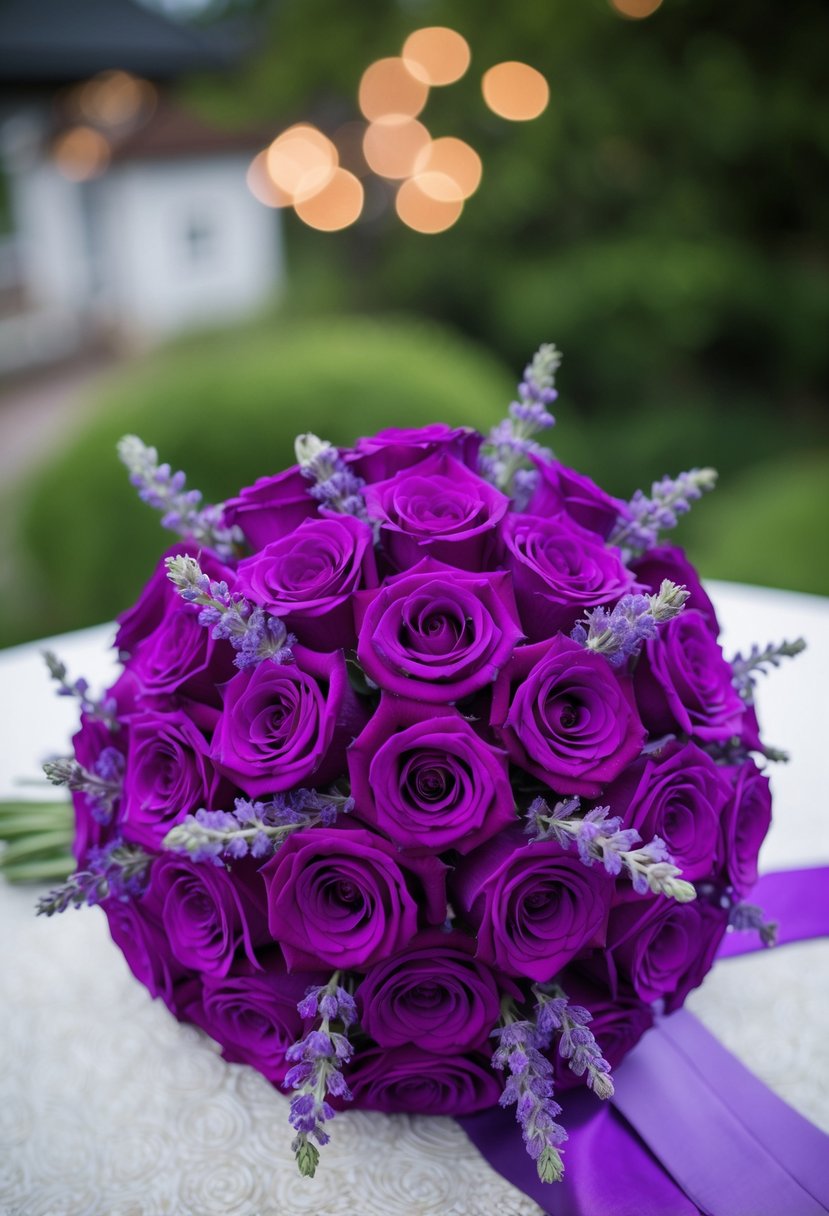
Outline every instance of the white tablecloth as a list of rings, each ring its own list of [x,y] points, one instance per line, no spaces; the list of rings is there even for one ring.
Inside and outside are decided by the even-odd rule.
[[[181,1026],[131,978],[98,910],[71,911],[50,921],[33,916],[34,892],[0,885],[0,969],[3,1015],[0,1039],[0,1211],[6,1216],[291,1216],[529,1216],[539,1209],[487,1167],[452,1120],[348,1112],[338,1117],[315,1180],[298,1178],[289,1147],[286,1099],[249,1068],[223,1063],[213,1044],[194,1028]],[[810,651],[764,680],[758,697],[765,740],[792,752],[791,765],[774,767],[775,821],[760,858],[763,870],[829,861],[829,816],[826,773],[829,755],[829,600],[720,583],[710,588],[724,625],[725,650],[804,634]],[[829,1132],[829,1037],[825,1034],[829,997],[829,942],[813,942],[720,963],[688,1005],[746,1064],[805,1115]],[[0,653],[3,728],[0,734],[0,797],[19,793],[16,778],[35,775],[45,754],[64,750],[74,723],[74,706],[53,694],[35,644]],[[95,686],[112,675],[109,626],[48,640],[76,675],[85,674]]]

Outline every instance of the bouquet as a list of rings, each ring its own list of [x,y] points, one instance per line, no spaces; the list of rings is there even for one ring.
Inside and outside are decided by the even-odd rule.
[[[297,463],[213,507],[134,436],[123,439],[119,451],[140,494],[179,536],[117,628],[121,677],[99,700],[51,654],[47,659],[62,694],[78,697],[82,717],[72,757],[48,763],[47,776],[73,793],[77,872],[40,902],[41,913],[99,904],[134,976],[178,1018],[202,1027],[230,1061],[246,1063],[289,1092],[293,1147],[301,1173],[313,1175],[334,1114],[345,1106],[457,1116],[511,1104],[542,1181],[561,1178],[566,1150],[556,1093],[586,1085],[602,1100],[613,1094],[612,1070],[660,1014],[676,1010],[705,976],[729,927],[756,929],[770,943],[775,929],[747,899],[757,878],[757,856],[772,814],[765,760],[782,758],[761,741],[752,697],[757,672],[802,648],[802,641],[724,658],[714,608],[684,553],[660,538],[716,480],[712,469],[695,469],[618,501],[537,442],[551,426],[559,352],[545,344],[528,365],[506,419],[486,438],[466,428],[387,429],[342,451],[308,433],[297,440]]]

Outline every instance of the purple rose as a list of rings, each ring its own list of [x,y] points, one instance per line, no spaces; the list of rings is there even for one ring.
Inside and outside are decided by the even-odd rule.
[[[489,565],[499,524],[509,508],[510,499],[452,457],[441,454],[433,456],[385,481],[366,486],[364,495],[369,515],[380,522],[383,546],[391,561],[399,569],[407,569],[425,555],[467,570],[481,571]]]
[[[257,550],[278,539],[292,534],[305,519],[318,516],[318,504],[309,493],[311,483],[301,473],[295,464],[283,472],[258,479],[253,486],[243,488],[238,496],[224,503],[224,517],[228,526],[239,526],[253,550]]]
[[[606,986],[596,986],[573,971],[565,971],[559,982],[572,1003],[587,1009],[592,1016],[590,1028],[611,1068],[615,1070],[654,1022],[654,1014],[651,1006],[629,993],[619,992],[612,998]],[[568,1062],[559,1055],[556,1045],[554,1049],[555,1083],[556,1091],[571,1089],[586,1083],[585,1075],[577,1076],[570,1068]]]
[[[526,509],[527,514],[544,517],[556,516],[563,512],[578,524],[605,539],[611,532],[624,505],[621,501],[609,495],[587,476],[554,460],[532,458],[539,473],[537,485]]]
[[[500,1014],[500,991],[492,971],[474,958],[475,941],[464,934],[434,930],[419,935],[406,950],[371,967],[356,992],[362,1029],[383,1048],[395,1048],[408,1043],[436,1053],[453,1053],[485,1048]]]
[[[376,712],[347,753],[352,791],[358,816],[404,848],[439,851],[453,847],[465,853],[516,820],[516,816],[505,754],[487,744],[455,709],[430,706],[384,695]]]
[[[125,838],[152,850],[159,849],[167,832],[190,812],[201,808],[218,809],[231,792],[231,787],[220,779],[209,757],[209,743],[186,713],[177,711],[170,713],[140,712],[129,721],[129,748],[120,821]]]
[[[129,662],[129,669],[139,682],[143,694],[152,697],[184,697],[191,701],[217,709],[221,703],[218,687],[235,673],[233,648],[226,642],[212,639],[211,631],[200,624],[197,610],[179,599],[176,603],[169,604],[162,619],[154,631],[136,645]]]
[[[212,553],[191,542],[180,541],[165,552],[142,591],[136,604],[118,618],[119,627],[115,640],[115,646],[119,651],[131,654],[137,646],[157,630],[172,609],[181,609],[192,615],[193,608],[186,608],[167,576],[166,559],[171,556],[186,555],[198,558],[202,569],[211,579],[226,580],[232,586],[234,573]],[[178,661],[178,656],[172,654],[167,656],[168,661]],[[209,631],[200,628],[202,633],[209,638]]]
[[[637,703],[642,720],[650,732],[657,734],[681,731],[705,740],[722,741],[741,733],[744,705],[732,683],[733,672],[700,612],[685,609],[680,615],[661,627],[657,638],[647,642],[636,666],[634,677]]]
[[[345,767],[345,748],[363,724],[365,715],[349,685],[342,653],[320,654],[295,645],[293,663],[280,665],[268,662],[241,671],[223,687],[224,709],[214,733],[212,754],[218,769],[236,782],[251,797],[283,791],[308,783],[319,786],[338,777]]]
[[[128,733],[124,723],[114,733],[99,719],[82,714],[80,730],[73,736],[72,743],[75,758],[84,768],[106,780],[113,780],[123,768]],[[79,868],[83,868],[88,850],[102,846],[112,837],[119,799],[112,807],[105,806],[91,794],[77,791],[71,794],[75,819],[73,850]]]
[[[700,748],[690,742],[683,745],[677,743],[669,744],[656,756],[636,760],[603,792],[602,801],[610,805],[613,814],[621,817],[625,828],[636,828],[645,843],[657,835],[664,840],[683,877],[690,881],[707,877],[712,871],[720,834],[720,821],[730,790],[722,769]]]
[[[187,969],[174,955],[166,932],[161,920],[161,905],[152,882],[148,891],[140,898],[125,900],[111,898],[102,902],[101,906],[106,916],[112,940],[121,951],[132,974],[149,992],[153,998],[161,998],[175,1015],[179,1016],[179,991],[181,983],[187,976]]]
[[[604,546],[594,534],[580,527],[564,514],[548,520],[524,514],[513,514],[504,522],[503,533],[507,565],[513,576],[516,599],[522,623],[528,636],[535,641],[541,640],[560,630],[567,633],[588,608],[611,603],[629,592],[634,584],[634,578],[622,563],[618,550]]]
[[[512,663],[500,676],[494,689],[491,721],[513,761],[558,792],[594,797],[640,753],[647,734],[638,718],[628,677],[612,668],[605,658],[586,649],[560,634],[549,641],[517,649]]]
[[[269,926],[272,936],[281,946],[289,969],[313,969],[323,963],[338,968],[365,967],[401,949],[411,940],[421,923],[441,924],[446,918],[445,866],[434,857],[418,859],[403,856],[390,842],[362,828],[319,828],[295,832],[261,871],[267,894]]]
[[[731,792],[721,822],[721,840],[720,851],[726,876],[738,896],[742,898],[750,893],[758,878],[757,864],[760,847],[770,827],[772,810],[769,780],[750,758],[734,770],[727,770],[731,785]]]
[[[330,978],[323,972],[287,973],[283,961],[276,950],[262,957],[262,970],[257,970],[244,960],[235,961],[226,976],[204,974],[182,1013],[186,1020],[194,1022],[222,1046],[222,1056],[230,1062],[251,1065],[276,1085],[281,1085],[291,1064],[285,1059],[288,1048],[302,1037],[305,1028],[296,1007],[309,986],[323,984]]]
[[[607,951],[613,973],[631,988],[642,1001],[649,1002],[664,999],[666,1011],[671,1012],[683,1004],[689,992],[700,984],[710,968],[727,926],[727,912],[700,899],[684,904],[650,895],[638,896],[629,889],[616,896],[620,901],[611,911],[607,931]]]
[[[452,879],[452,898],[477,933],[477,958],[507,973],[545,983],[585,948],[602,943],[614,882],[601,868],[584,866],[575,852],[569,852],[552,840],[529,842],[520,828],[508,829],[459,862]]]
[[[353,591],[378,585],[371,528],[351,515],[306,518],[293,533],[271,543],[240,563],[235,589],[273,614],[284,618],[287,628],[296,633],[303,644],[326,652],[356,645],[351,598]]]
[[[651,592],[658,592],[663,579],[667,579],[685,587],[690,593],[686,609],[700,611],[715,637],[719,635],[719,625],[714,607],[700,580],[698,573],[688,560],[682,548],[675,546],[659,546],[647,550],[642,556],[631,562],[630,567],[638,583]]]
[[[507,573],[472,574],[425,559],[409,572],[389,579],[375,592],[358,593],[355,613],[359,632],[358,657],[370,679],[389,692],[431,703],[445,703],[464,699],[493,681],[522,636]]]
[[[483,440],[482,434],[468,428],[453,428],[439,422],[422,428],[386,428],[373,436],[357,439],[352,453],[345,455],[357,475],[370,483],[384,480],[434,454],[448,454],[474,471],[477,467],[478,451]]]
[[[254,965],[259,966],[254,948],[268,941],[265,906],[257,876],[237,863],[231,873],[222,867],[194,862],[182,856],[165,852],[154,861],[150,891],[160,904],[163,928],[174,956],[185,968],[223,976],[228,974],[237,953],[242,954]]]
[[[452,1056],[431,1053],[414,1046],[405,1046],[392,1050],[373,1049],[360,1053],[349,1072],[348,1080],[354,1099],[354,1107],[391,1113],[400,1112],[447,1116],[458,1116],[497,1106],[501,1091],[500,1086],[488,1064],[488,1055]]]

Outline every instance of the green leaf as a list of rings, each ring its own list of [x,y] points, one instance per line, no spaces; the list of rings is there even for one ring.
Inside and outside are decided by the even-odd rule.
[[[57,854],[53,857],[40,859],[23,863],[6,866],[0,857],[0,872],[9,884],[35,883],[40,884],[57,880],[65,880],[76,868],[76,861],[69,853]]]
[[[560,1181],[563,1176],[564,1170],[563,1164],[559,1151],[553,1147],[547,1146],[542,1152],[537,1161],[538,1176],[542,1182],[549,1183]]]
[[[319,1150],[303,1135],[302,1142],[297,1146],[296,1153],[296,1159],[300,1174],[307,1177],[314,1177],[317,1165],[319,1161]]]

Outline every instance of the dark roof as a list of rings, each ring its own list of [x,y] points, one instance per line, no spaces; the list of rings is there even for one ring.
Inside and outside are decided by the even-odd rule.
[[[204,31],[181,24],[132,0],[0,0],[0,84],[55,85],[81,80],[107,69],[121,69],[155,80],[170,80],[190,71],[224,67],[237,57],[238,46]]]

